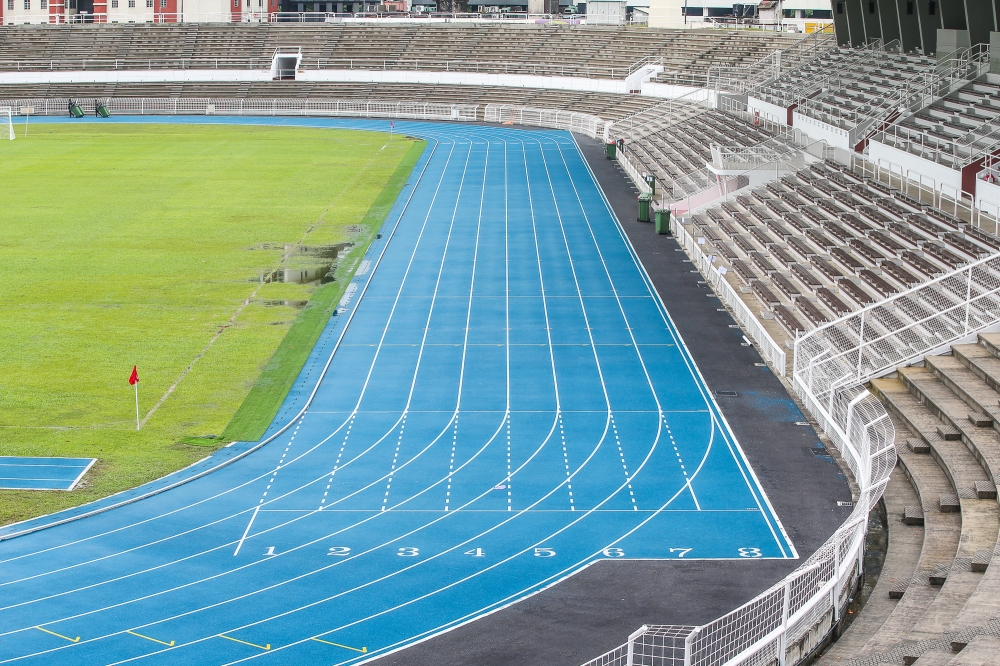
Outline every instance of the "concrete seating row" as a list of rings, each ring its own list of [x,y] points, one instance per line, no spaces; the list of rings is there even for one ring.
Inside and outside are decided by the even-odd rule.
[[[710,147],[713,143],[725,146],[754,146],[770,138],[770,136],[721,112],[692,104],[669,117],[655,107],[636,115],[615,128],[627,140],[626,149],[632,152],[648,173],[654,174],[665,192],[673,196],[681,196],[692,186],[687,181],[693,177],[699,179],[707,187],[711,182],[697,175],[712,160]],[[686,182],[683,187],[676,183],[682,179]]]
[[[956,149],[956,144],[976,147],[976,154],[986,152],[991,145],[997,142],[997,136],[980,145],[975,145],[980,139],[996,133],[1000,127],[1000,74],[987,74],[940,99],[909,117],[900,121],[893,131],[877,136],[878,140],[896,148],[955,169],[963,168],[968,160],[968,153]]]
[[[757,60],[775,49],[784,49],[798,43],[802,37],[788,34],[744,31],[639,29],[630,27],[451,24],[397,25],[326,23],[310,24],[99,24],[64,26],[0,26],[0,61],[66,61],[65,66],[74,66],[68,61],[119,59],[142,67],[141,61],[189,58],[235,62],[269,58],[278,46],[300,46],[303,50],[303,67],[329,66],[332,59],[376,62],[391,61],[458,61],[520,65],[535,64],[553,69],[564,67],[569,75],[609,76],[616,67],[615,77],[623,77],[631,64],[647,56],[662,56],[668,71],[684,73],[706,70],[710,66]]]
[[[1000,240],[966,226],[957,219],[927,207],[883,185],[864,180],[827,161],[743,194],[739,194],[692,217],[694,235],[706,238],[706,252],[717,254],[719,265],[732,267],[745,291],[757,295],[762,319],[775,319],[790,337],[893,295],[997,251]],[[918,321],[961,301],[963,295],[939,293],[934,303],[915,298],[901,305],[896,314],[880,313],[865,324],[872,330],[897,330],[905,323]],[[950,338],[955,331],[937,322],[916,329],[912,334]],[[866,350],[874,363],[875,349]]]
[[[875,50],[837,48],[784,74],[751,93],[755,97],[783,107],[808,99],[797,107],[797,111],[844,129],[852,129],[860,123],[890,95],[904,86],[909,79],[933,69],[937,61],[927,57]]]

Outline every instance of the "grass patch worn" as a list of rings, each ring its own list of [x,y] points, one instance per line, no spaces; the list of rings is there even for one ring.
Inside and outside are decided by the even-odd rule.
[[[226,441],[219,437],[251,391],[288,332],[299,319],[317,326],[327,294],[335,301],[381,221],[370,218],[387,185],[421,142],[377,133],[343,130],[215,125],[41,124],[32,127],[28,137],[0,145],[0,212],[3,222],[0,238],[0,326],[4,363],[0,379],[0,455],[95,457],[99,461],[74,492],[0,491],[0,524],[62,509],[138,485],[190,464]],[[327,263],[336,280],[326,285],[262,281],[262,276],[290,275],[285,269],[314,269],[318,259],[300,251],[304,247],[337,247],[341,252]],[[142,430],[136,433],[134,396],[126,378],[133,364],[139,365]]]
[[[414,143],[367,212],[360,225],[364,230],[351,250],[339,263],[334,281],[321,286],[315,291],[271,358],[245,400],[222,435],[224,441],[255,441],[261,438],[276,414],[332,314],[340,301],[365,252],[398,196],[425,146],[424,142]]]

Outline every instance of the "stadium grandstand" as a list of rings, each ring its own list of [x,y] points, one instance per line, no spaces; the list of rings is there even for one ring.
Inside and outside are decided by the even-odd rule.
[[[429,144],[377,219],[380,225],[328,309],[314,348],[269,426],[255,441],[235,441],[189,467],[76,507],[0,527],[0,663],[222,663],[533,664],[585,666],[967,666],[1000,664],[1000,3],[972,0],[763,0],[751,5],[670,1],[505,4],[340,2],[129,0],[0,0],[0,119],[16,145],[40,127],[303,127],[388,133]],[[454,407],[427,407],[438,395],[417,379],[425,352]],[[365,425],[368,382],[379,400],[410,393]],[[353,427],[368,447],[337,477]],[[542,444],[517,467],[517,440],[530,430]],[[475,345],[508,350],[477,365],[465,355]],[[462,459],[460,426],[477,432],[476,452]],[[295,502],[311,486],[324,487],[319,509]],[[494,406],[466,408],[463,395],[481,389]],[[395,366],[378,366],[383,346],[400,350]],[[447,487],[426,525],[424,499]],[[420,440],[420,454],[405,453],[404,427]],[[234,534],[206,535],[234,518]],[[81,462],[77,482],[101,471]],[[511,358],[518,345],[547,352]],[[479,493],[460,506],[463,482]],[[165,535],[136,528],[159,520]],[[534,466],[549,455],[554,477]],[[510,499],[530,487],[537,500]],[[438,523],[464,512],[466,523]]]

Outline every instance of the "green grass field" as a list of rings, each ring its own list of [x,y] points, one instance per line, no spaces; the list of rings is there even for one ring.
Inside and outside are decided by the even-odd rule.
[[[141,484],[192,463],[227,441],[259,439],[277,409],[422,150],[424,142],[369,132],[300,128],[107,124],[34,125],[28,137],[0,146],[0,206],[4,221],[0,245],[0,329],[4,361],[0,381],[0,455],[97,457],[99,461],[75,492],[0,491],[0,525],[54,511]],[[313,270],[331,263],[325,285],[261,280],[285,269]],[[134,363],[138,366],[142,429],[136,433],[134,394],[126,379]],[[333,260],[330,245],[340,250]]]

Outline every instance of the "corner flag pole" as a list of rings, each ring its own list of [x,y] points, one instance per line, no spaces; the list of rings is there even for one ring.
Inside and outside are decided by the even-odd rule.
[[[136,420],[137,427],[137,431],[140,430],[139,402],[138,399],[138,386],[139,380],[136,366],[135,365],[129,378],[129,384],[133,385],[135,389]]]

